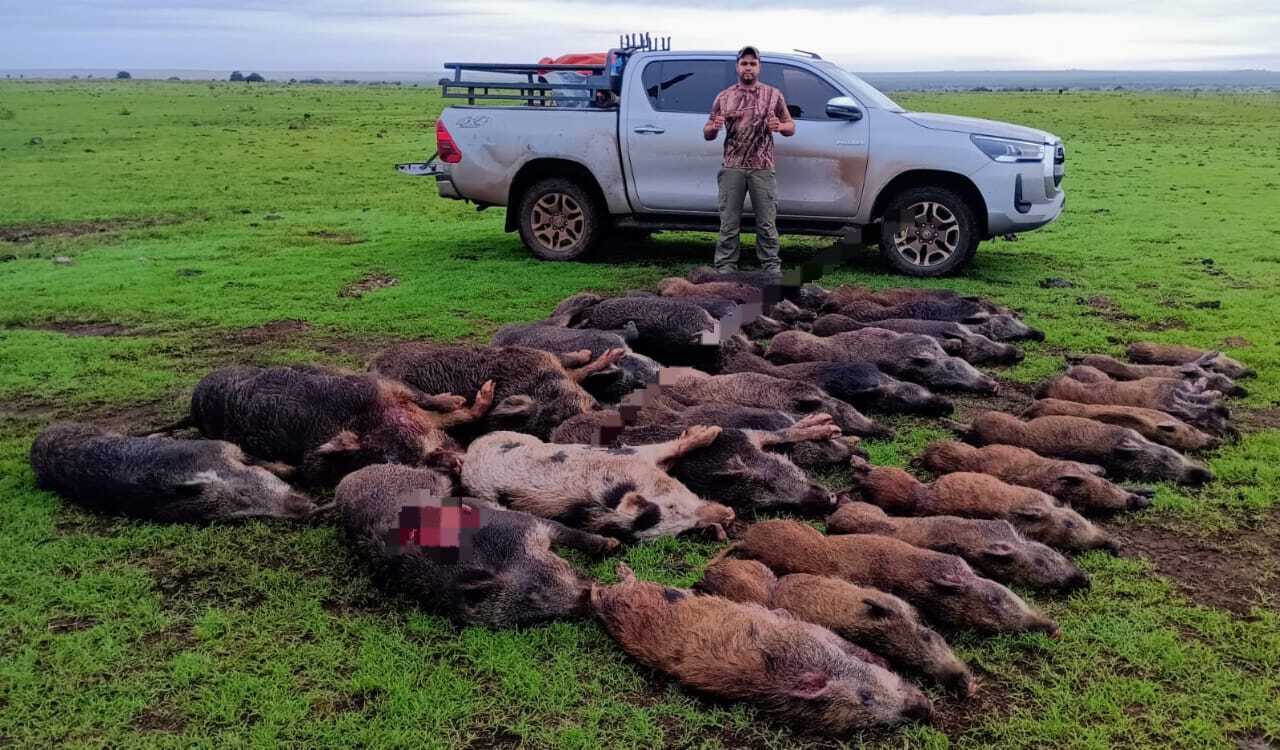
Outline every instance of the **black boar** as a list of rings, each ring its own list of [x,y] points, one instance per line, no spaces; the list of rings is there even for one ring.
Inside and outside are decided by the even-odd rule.
[[[462,484],[472,494],[512,508],[560,521],[570,526],[617,537],[643,539],[701,529],[712,531],[718,538],[725,538],[724,527],[734,519],[733,511],[719,503],[703,501],[666,471],[684,454],[712,443],[720,433],[719,427],[691,427],[674,440],[645,446],[610,448],[583,445],[547,444],[532,436],[513,432],[494,432],[470,444],[462,467]]]
[[[1152,441],[1179,450],[1196,450],[1211,447],[1218,442],[1216,438],[1162,411],[1137,407],[1090,404],[1054,399],[1044,399],[1034,402],[1022,415],[1023,419],[1055,415],[1080,417],[1132,429]]]
[[[961,472],[943,475],[929,485],[925,485],[903,470],[891,467],[873,467],[863,462],[854,465],[854,481],[861,498],[896,515],[950,515],[968,518],[1001,519],[1009,521],[1026,536],[1049,546],[1074,551],[1103,548],[1115,551],[1115,546],[1105,533],[1073,510],[1057,503],[1052,496],[1031,488],[1006,483],[988,474]]]
[[[686,591],[639,581],[626,565],[619,565],[620,584],[592,588],[591,603],[609,633],[628,654],[643,665],[664,672],[689,688],[721,697],[752,702],[771,715],[821,733],[842,736],[867,727],[927,718],[932,711],[929,702],[920,691],[893,673],[850,655],[849,644],[828,630],[757,605],[737,603],[717,596],[698,596]]]
[[[1136,363],[1149,364],[1178,365],[1192,363],[1234,379],[1255,377],[1257,373],[1240,362],[1215,351],[1202,350],[1184,346],[1160,344],[1148,342],[1142,342],[1129,345],[1127,352],[1129,359]]]
[[[1012,364],[1023,360],[1023,354],[1017,347],[995,341],[974,331],[964,324],[946,321],[906,319],[887,319],[868,323],[860,322],[839,314],[828,314],[817,319],[812,328],[812,334],[820,336],[828,336],[838,333],[873,327],[898,332],[924,335],[937,340],[947,353],[961,358],[973,364],[995,363],[1000,364]]]
[[[1128,510],[1139,510],[1150,506],[1150,492],[1133,492],[1102,478],[1102,467],[1077,462],[1046,458],[1026,448],[995,444],[979,448],[955,441],[938,441],[926,447],[921,460],[925,467],[937,473],[974,472],[989,474],[1009,483],[1033,488],[1053,496],[1082,512],[1107,514]]]
[[[768,447],[814,440],[829,440],[840,436],[840,431],[826,414],[812,414],[794,424],[775,431],[748,430],[722,428],[718,436],[708,445],[688,452],[673,461],[668,473],[700,496],[712,497],[740,512],[788,510],[809,515],[825,515],[835,507],[834,496],[820,485],[810,481],[800,469],[783,455],[767,452]],[[677,439],[684,428],[678,425],[626,426],[616,438],[620,445],[648,445]]]
[[[458,433],[466,439],[491,430],[515,430],[545,437],[559,424],[570,417],[599,408],[598,402],[582,388],[581,382],[591,375],[607,368],[625,355],[625,349],[612,349],[592,360],[584,350],[573,364],[581,365],[566,369],[560,355],[519,346],[482,348],[442,347],[425,344],[404,344],[382,351],[369,366],[374,371],[428,392],[471,393],[473,385],[493,381],[493,407],[473,429]]]
[[[494,336],[491,343],[495,346],[520,346],[547,351],[560,355],[572,355],[585,350],[590,352],[592,358],[602,357],[612,350],[620,349],[625,352],[612,366],[593,373],[581,380],[582,387],[595,398],[603,402],[615,403],[628,393],[656,381],[659,363],[650,358],[630,350],[625,337],[635,335],[635,329],[618,333],[607,331],[565,328],[544,323],[504,326]]]
[[[103,513],[156,521],[193,523],[254,518],[306,519],[317,509],[313,502],[263,467],[252,465],[239,447],[220,440],[184,440],[165,437],[129,437],[92,425],[76,423],[57,423],[43,430],[33,443],[29,456],[38,487],[56,492],[76,504]]]
[[[955,516],[901,517],[890,516],[877,506],[861,502],[842,504],[827,520],[828,534],[877,534],[894,538],[912,545],[959,556],[967,561],[981,574],[1004,584],[1046,589],[1073,590],[1089,585],[1089,577],[1069,559],[1044,544],[1027,540],[1008,521],[965,518]]]
[[[752,524],[733,548],[742,556],[760,561],[779,574],[802,573],[832,576],[888,592],[911,602],[928,617],[947,624],[988,633],[1036,631],[1057,635],[1057,624],[1033,609],[1006,587],[979,576],[959,557],[923,549],[888,537],[858,534],[827,537],[808,525],[794,521],[774,520]]]
[[[1172,481],[1190,484],[1202,484],[1212,480],[1212,473],[1204,465],[1188,459],[1170,448],[1151,442],[1133,430],[1077,417],[1065,416],[1045,416],[1025,422],[1004,413],[987,411],[978,415],[970,429],[970,439],[978,444],[1002,444],[1023,447],[1045,456],[1096,464],[1119,474],[1157,481]]]
[[[936,341],[926,336],[899,333],[875,328],[867,328],[822,338],[800,331],[786,331],[773,338],[766,353],[767,359],[777,364],[818,361],[867,362],[875,365],[892,375],[933,388],[963,390],[993,394],[997,389],[997,383],[963,360],[947,355]]]
[[[799,619],[827,628],[842,638],[886,657],[896,664],[925,674],[952,690],[964,694],[972,694],[975,684],[967,667],[953,652],[943,637],[922,623],[915,609],[900,598],[872,588],[857,586],[841,579],[805,574],[792,574],[777,578],[769,568],[756,560],[722,559],[712,563],[693,590],[739,602],[755,604],[771,609],[782,609]]]
[[[452,485],[448,477],[431,471],[396,465],[374,465],[347,476],[337,487],[335,498],[347,542],[372,566],[374,582],[386,590],[408,596],[427,608],[462,624],[480,624],[495,627],[513,627],[568,616],[588,614],[590,583],[550,550],[553,544],[597,555],[618,547],[618,541],[566,527],[562,524],[514,511],[505,510],[473,498],[450,498]]]
[[[270,367],[230,367],[213,371],[196,385],[191,400],[191,420],[205,437],[233,442],[255,457],[299,466],[301,480],[309,484],[333,484],[348,472],[373,463],[427,464],[455,470],[461,448],[444,430],[479,419],[492,403],[494,384],[477,381],[473,407],[464,407],[464,397],[433,390],[441,396],[426,396],[399,382],[375,375],[349,373],[316,366]]]
[[[637,335],[630,345],[634,350],[667,365],[685,365],[713,369],[719,356],[719,347],[726,336],[718,320],[699,305],[682,299],[653,296],[635,296],[604,298],[588,294],[580,294],[563,301],[554,311],[550,320],[573,327],[605,330],[622,329],[630,324],[636,328]]]

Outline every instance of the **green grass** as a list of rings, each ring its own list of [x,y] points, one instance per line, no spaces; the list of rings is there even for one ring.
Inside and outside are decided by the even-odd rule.
[[[811,742],[739,708],[698,699],[629,662],[595,623],[561,623],[514,633],[457,628],[375,593],[330,530],[257,523],[233,528],[164,527],[92,517],[33,489],[25,453],[36,430],[55,416],[144,422],[178,415],[189,387],[214,364],[314,359],[352,365],[385,338],[485,339],[497,325],[539,317],[573,291],[638,288],[710,258],[710,235],[667,234],[588,263],[536,263],[502,227],[502,214],[439,199],[431,182],[396,175],[389,165],[429,154],[440,98],[425,88],[6,82],[0,85],[0,228],[55,223],[65,230],[27,242],[0,242],[0,743],[29,747],[345,746],[376,747],[790,747]],[[1128,341],[1147,339],[1223,348],[1260,371],[1243,405],[1266,427],[1208,457],[1220,480],[1195,495],[1162,485],[1155,509],[1129,525],[1174,524],[1194,536],[1272,519],[1280,486],[1280,337],[1279,96],[1074,94],[902,95],[907,107],[1008,120],[1054,131],[1068,142],[1068,213],[1046,230],[984,246],[971,272],[938,284],[987,295],[1018,308],[1049,337],[1004,377],[1031,383],[1060,368],[1066,351],[1120,352]],[[1234,748],[1237,740],[1280,737],[1280,625],[1274,600],[1245,617],[1196,604],[1139,559],[1085,556],[1095,586],[1066,600],[1034,598],[1062,624],[1063,637],[960,638],[960,649],[983,674],[984,692],[971,707],[943,698],[948,724],[868,738],[874,747]],[[714,545],[666,540],[630,548],[624,557],[642,577],[679,585],[693,583]],[[924,420],[897,420],[898,440],[868,446],[876,462],[905,465],[939,430]],[[868,254],[823,281],[901,285]],[[390,274],[399,283],[353,299],[338,292],[368,274]],[[809,258],[825,241],[784,237],[784,259]],[[254,337],[243,330],[282,320],[306,321],[286,335]],[[67,336],[72,323],[116,324],[111,336]],[[575,559],[594,575],[612,581],[614,562]],[[73,222],[104,222],[105,232],[68,233]],[[1212,580],[1238,570],[1189,570],[1186,576]],[[1066,277],[1073,289],[1041,289],[1038,280]]]

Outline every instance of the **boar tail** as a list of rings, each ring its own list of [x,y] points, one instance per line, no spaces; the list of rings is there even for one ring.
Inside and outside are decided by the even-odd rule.
[[[937,420],[943,427],[959,434],[966,434],[970,432],[972,428],[970,424],[947,418],[941,418]]]
[[[190,414],[173,423],[161,427],[143,430],[136,432],[130,432],[128,436],[135,437],[145,437],[169,435],[179,430],[190,428],[195,426],[194,418]]]
[[[719,563],[740,547],[739,543],[735,542],[722,550],[710,559],[709,559],[705,567],[709,568]]]

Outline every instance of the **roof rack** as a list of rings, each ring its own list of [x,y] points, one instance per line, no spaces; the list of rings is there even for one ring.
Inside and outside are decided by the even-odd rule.
[[[805,55],[813,59],[821,60],[820,55],[814,52],[803,50],[797,48],[793,48],[794,52]]]

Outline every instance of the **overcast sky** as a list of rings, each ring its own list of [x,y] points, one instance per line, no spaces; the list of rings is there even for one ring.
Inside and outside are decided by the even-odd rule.
[[[638,30],[671,35],[678,49],[730,49],[749,42],[770,50],[809,49],[858,71],[891,71],[985,69],[1280,69],[1280,0],[848,0],[812,0],[726,3],[715,0],[525,0],[0,0],[0,68],[119,68],[398,71],[439,70],[442,61],[532,61],[543,55],[603,50],[615,43],[619,31]]]

